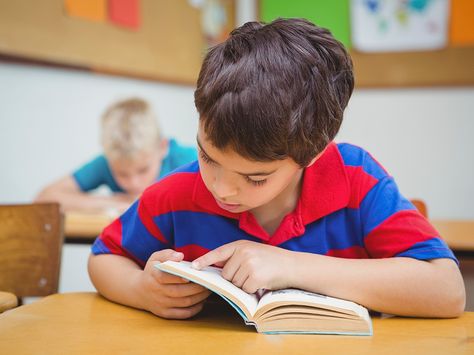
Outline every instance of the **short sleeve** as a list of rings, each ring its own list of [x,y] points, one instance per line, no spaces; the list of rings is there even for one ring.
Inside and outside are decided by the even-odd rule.
[[[138,264],[143,267],[153,252],[172,247],[163,236],[154,221],[152,216],[148,211],[143,200],[138,200],[121,216],[104,229],[92,246],[92,252],[94,255],[105,254],[111,254],[123,256],[133,260]]]
[[[106,159],[102,154],[84,165],[73,173],[73,177],[77,183],[81,191],[85,192],[93,190],[97,188],[102,185],[106,185],[114,192],[124,192],[117,184],[111,172]]]
[[[428,260],[438,258],[450,258],[457,262],[456,258],[445,242],[440,238],[439,234],[424,216],[420,214],[413,204],[400,193],[397,185],[391,176],[386,175],[380,179],[367,194],[361,203],[360,210],[365,246],[368,253],[372,258],[403,257],[409,257],[421,260]]]

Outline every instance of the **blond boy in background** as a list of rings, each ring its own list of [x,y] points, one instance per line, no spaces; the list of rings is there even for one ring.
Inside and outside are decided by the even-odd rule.
[[[196,148],[179,145],[175,140],[162,137],[157,120],[149,104],[144,100],[137,98],[131,98],[118,102],[109,107],[102,116],[101,125],[101,141],[104,153],[98,156],[81,167],[71,174],[67,175],[47,186],[37,196],[36,201],[40,202],[49,201],[56,201],[60,203],[64,211],[77,210],[94,211],[98,210],[107,211],[113,210],[124,211],[140,194],[147,187],[176,168],[197,159]],[[113,194],[107,196],[89,193],[103,185],[107,186]]]

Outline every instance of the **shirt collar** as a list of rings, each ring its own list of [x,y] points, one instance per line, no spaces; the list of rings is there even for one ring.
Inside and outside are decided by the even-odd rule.
[[[217,204],[214,198],[204,184],[200,172],[197,176],[192,197],[194,204],[211,213],[239,220],[239,227],[248,233],[273,245],[277,245],[293,237],[304,234],[306,225],[347,206],[350,198],[350,189],[342,158],[335,143],[330,143],[322,155],[309,167],[305,169],[303,176],[303,183],[300,197],[295,210],[286,216],[273,236],[269,236],[250,212],[235,214],[222,209]]]

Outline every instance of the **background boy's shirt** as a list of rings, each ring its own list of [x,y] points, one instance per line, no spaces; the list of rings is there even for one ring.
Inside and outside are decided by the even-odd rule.
[[[243,239],[264,243],[292,250],[346,258],[367,258],[410,257],[422,260],[438,258],[450,258],[457,261],[452,252],[431,225],[399,191],[392,177],[366,151],[353,145],[332,143],[313,165],[305,169],[301,194],[295,210],[285,217],[273,235],[268,235],[249,211],[237,214],[220,209],[202,181],[197,161],[182,167],[147,189],[140,198],[124,214],[105,229],[92,246],[92,253],[97,254],[111,253],[130,257],[143,267],[152,252],[167,248],[171,248],[184,253],[184,259],[190,261],[224,244]]]
[[[104,155],[100,155],[90,161],[73,173],[73,176],[82,192],[90,191],[102,185],[108,186],[112,192],[125,192],[117,183],[111,171],[107,160]],[[197,152],[195,148],[180,145],[173,139],[169,139],[169,150],[167,156],[162,160],[160,173],[156,180],[158,180],[177,168],[197,159]]]

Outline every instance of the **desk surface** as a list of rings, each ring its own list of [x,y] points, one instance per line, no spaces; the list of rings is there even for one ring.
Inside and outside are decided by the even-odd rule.
[[[456,251],[474,251],[474,220],[435,220],[431,221],[433,225],[443,238],[450,247],[452,249]]]
[[[458,319],[377,318],[373,320],[374,333],[372,337],[321,335],[265,335],[256,333],[253,327],[245,326],[239,315],[227,305],[216,306],[217,310],[207,310],[191,320],[180,321],[164,320],[146,312],[133,309],[109,302],[94,293],[73,293],[49,296],[40,301],[0,314],[0,348],[4,354],[31,354],[35,353],[60,354],[115,354],[126,353],[169,354],[309,354],[313,353],[324,354],[461,354],[474,353],[474,313],[466,313]]]
[[[64,226],[66,240],[71,239],[92,243],[97,236],[107,225],[113,221],[113,217],[107,215],[78,212],[69,212],[65,214],[65,228]]]

